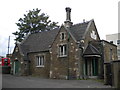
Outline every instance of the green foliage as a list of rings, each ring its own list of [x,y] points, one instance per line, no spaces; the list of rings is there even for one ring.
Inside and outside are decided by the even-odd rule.
[[[37,8],[38,9],[29,10],[27,14],[24,14],[24,18],[20,18],[16,24],[18,27],[19,31],[17,31],[13,33],[16,37],[16,39],[15,40],[20,42],[24,39],[26,35],[30,33],[30,34],[35,33],[36,33],[47,30],[48,31],[53,29],[59,27],[57,24],[59,23],[57,22],[51,22],[51,20],[49,20],[49,16],[47,15],[44,14],[46,13],[41,13],[40,15],[40,12],[41,10]]]

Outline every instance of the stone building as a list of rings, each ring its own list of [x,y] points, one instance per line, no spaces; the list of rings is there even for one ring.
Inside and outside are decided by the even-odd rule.
[[[92,20],[76,24],[71,23],[71,8],[67,7],[66,10],[66,20],[63,25],[59,28],[49,31],[45,31],[28,35],[20,44],[16,44],[15,48],[14,49],[12,58],[13,62],[13,64],[12,69],[14,73],[12,74],[29,75],[36,75],[42,77],[48,78],[65,79],[70,79],[89,78],[97,77],[99,78],[103,78],[104,74],[104,65],[103,67],[104,62],[108,61],[111,59],[117,59],[116,45],[114,45],[104,40],[100,40],[100,37],[97,30],[95,23],[93,19]]]

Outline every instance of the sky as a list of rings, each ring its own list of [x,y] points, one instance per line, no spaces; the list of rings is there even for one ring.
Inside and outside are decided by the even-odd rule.
[[[12,53],[15,45],[14,46],[15,41],[14,40],[15,36],[12,33],[18,30],[18,28],[16,24],[14,24],[18,22],[18,19],[23,17],[23,15],[27,13],[26,11],[32,10],[37,8],[41,9],[41,12],[45,13],[50,16],[50,20],[57,22],[59,22],[59,25],[62,25],[66,19],[66,14],[65,9],[66,7],[70,7],[72,9],[71,12],[71,21],[75,24],[83,22],[83,19],[85,19],[85,21],[90,21],[88,20],[94,19],[100,38],[105,40],[107,38],[105,37],[107,34],[111,34],[118,33],[118,1],[120,0],[1,0],[0,3],[0,56],[4,56],[7,54],[8,48],[8,39],[10,35],[10,53]]]

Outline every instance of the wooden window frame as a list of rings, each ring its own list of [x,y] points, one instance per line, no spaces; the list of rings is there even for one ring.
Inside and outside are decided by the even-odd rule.
[[[61,41],[65,40],[66,36],[65,32],[61,32],[60,35],[60,40],[63,40]]]
[[[59,57],[67,57],[67,45],[65,44],[61,45],[59,45]]]
[[[36,56],[36,67],[45,67],[45,56],[43,55],[39,55],[41,56]]]

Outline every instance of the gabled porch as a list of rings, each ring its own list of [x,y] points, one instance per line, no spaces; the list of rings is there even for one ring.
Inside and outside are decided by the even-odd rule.
[[[83,76],[86,78],[97,78],[99,75],[100,62],[100,58],[101,56],[99,50],[91,44],[89,44],[83,53],[83,59],[84,57],[83,66]]]

